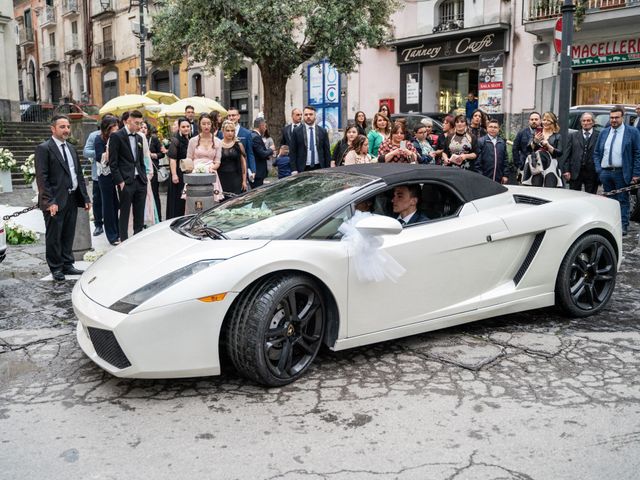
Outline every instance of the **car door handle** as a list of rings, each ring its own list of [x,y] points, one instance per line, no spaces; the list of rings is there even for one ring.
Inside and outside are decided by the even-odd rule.
[[[491,234],[486,237],[487,242],[492,242],[505,239],[511,237],[513,234],[508,230],[505,230]]]

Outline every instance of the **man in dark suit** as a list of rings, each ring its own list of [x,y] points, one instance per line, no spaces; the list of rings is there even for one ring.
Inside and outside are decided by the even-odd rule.
[[[65,281],[65,274],[78,275],[83,272],[73,267],[74,259],[72,252],[77,216],[77,208],[82,207],[89,211],[91,205],[82,171],[75,148],[68,146],[67,140],[71,133],[70,120],[64,115],[55,115],[51,122],[52,137],[38,146],[35,153],[35,165],[38,190],[38,206],[43,212],[46,229],[46,259],[55,281]]]
[[[198,124],[195,120],[195,110],[193,106],[189,105],[185,109],[185,118],[187,118],[190,124],[190,137],[193,137],[199,134]]]
[[[596,194],[599,183],[593,160],[593,153],[598,137],[598,133],[594,128],[594,119],[593,114],[586,112],[581,115],[580,121],[581,125],[581,130],[570,133],[567,151],[564,158],[563,167],[563,176],[569,183],[571,189],[580,191],[583,185],[586,192]]]
[[[114,183],[118,191],[120,204],[119,221],[120,240],[125,241],[128,237],[129,215],[133,206],[133,226],[134,234],[139,233],[144,227],[144,211],[148,181],[143,156],[143,139],[138,132],[143,122],[143,114],[139,111],[135,110],[130,112],[123,128],[111,135],[109,142],[109,163]]]
[[[242,144],[245,150],[247,158],[247,176],[249,181],[253,182],[255,177],[256,167],[255,157],[252,146],[251,133],[250,131],[239,124],[240,116],[239,110],[233,106],[227,109],[228,114],[227,119],[234,123],[236,127],[236,135]],[[218,138],[223,139],[221,128],[218,132]],[[248,173],[250,169],[251,173]]]
[[[254,154],[256,166],[255,177],[252,187],[258,187],[262,185],[268,173],[267,164],[268,160],[274,155],[274,151],[270,148],[267,148],[263,140],[263,136],[267,129],[266,119],[259,117],[254,120],[254,129],[251,133],[252,137],[252,147]]]
[[[529,152],[528,151],[527,147],[534,136],[536,128],[541,127],[541,115],[537,112],[531,112],[529,116],[528,126],[517,133],[512,146],[512,154],[513,162],[517,169],[522,170]]]
[[[294,175],[299,172],[319,169],[329,167],[331,159],[329,138],[325,129],[315,124],[316,118],[316,111],[314,107],[306,106],[303,112],[303,124],[294,130],[291,138],[290,151],[290,157],[292,173]]]
[[[625,112],[623,107],[616,105],[611,109],[609,118],[610,126],[603,129],[600,133],[593,155],[594,164],[605,192],[620,189],[640,180],[640,131],[636,128],[624,124],[624,116]],[[625,236],[628,232],[630,203],[628,191],[614,195],[621,205],[622,232]]]
[[[394,215],[403,226],[415,224],[429,220],[427,216],[417,211],[417,205],[420,200],[421,194],[421,190],[420,185],[415,184],[399,185],[394,188],[392,200],[393,211]]]
[[[291,122],[283,127],[280,142],[280,146],[284,145],[291,146],[291,139],[294,129],[301,124],[302,116],[302,112],[298,108],[294,108],[291,112]]]

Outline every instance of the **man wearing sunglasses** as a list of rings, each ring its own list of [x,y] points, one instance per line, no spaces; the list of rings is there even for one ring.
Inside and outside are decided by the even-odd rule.
[[[624,124],[624,108],[617,105],[611,109],[609,118],[610,126],[603,129],[600,134],[593,155],[594,164],[605,192],[625,187],[637,183],[640,179],[640,130]],[[620,203],[623,235],[628,234],[629,220],[629,211],[630,205],[628,192],[615,194],[614,198]]]

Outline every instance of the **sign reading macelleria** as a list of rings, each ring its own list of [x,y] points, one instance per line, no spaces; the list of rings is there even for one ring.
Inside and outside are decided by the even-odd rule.
[[[575,66],[584,66],[611,63],[616,63],[634,61],[640,59],[640,37],[636,38],[631,38],[591,42],[580,44],[574,44],[571,51],[572,55],[572,64]]]

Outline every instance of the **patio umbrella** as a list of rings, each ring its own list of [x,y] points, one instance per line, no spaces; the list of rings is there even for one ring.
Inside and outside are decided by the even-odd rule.
[[[204,97],[189,97],[180,100],[170,105],[162,106],[158,115],[161,117],[172,117],[172,118],[184,116],[186,106],[193,106],[196,114],[207,113],[214,111],[219,112],[222,117],[226,117],[227,113],[226,109],[215,100]]]
[[[143,110],[148,106],[159,104],[155,100],[138,94],[125,94],[112,99],[105,103],[99,111],[100,115],[104,115],[110,113],[118,116],[127,111],[134,110],[134,109]]]
[[[152,99],[161,104],[169,105],[175,103],[181,99],[171,92],[166,92],[154,91],[152,90],[145,93],[144,96]]]

